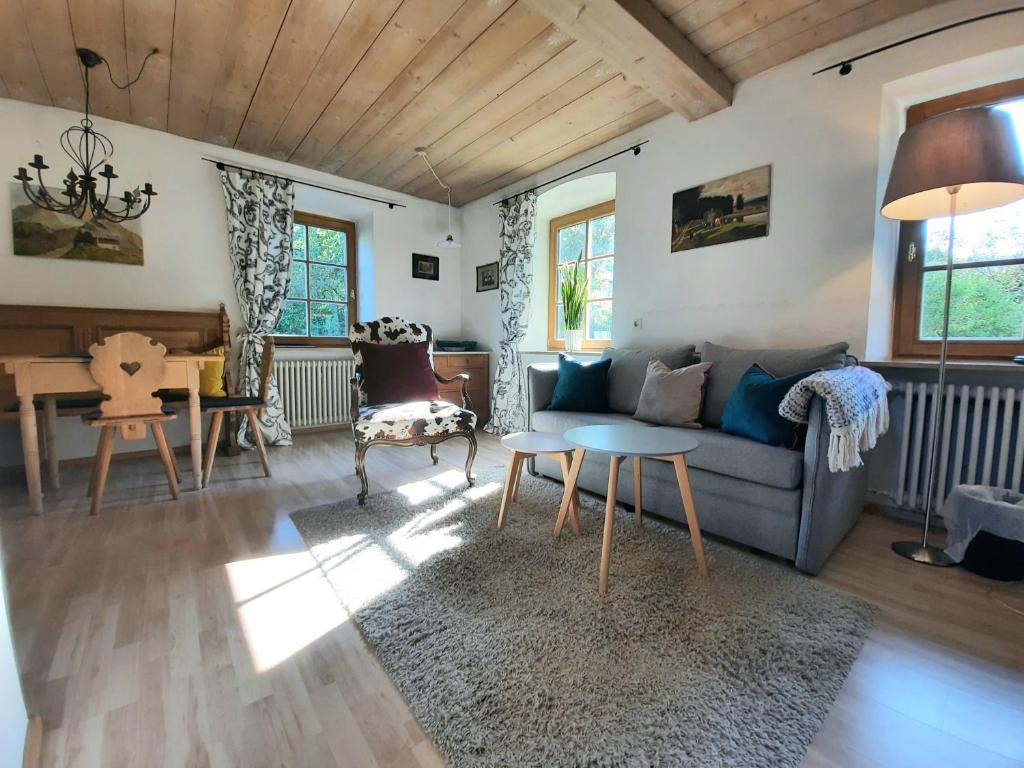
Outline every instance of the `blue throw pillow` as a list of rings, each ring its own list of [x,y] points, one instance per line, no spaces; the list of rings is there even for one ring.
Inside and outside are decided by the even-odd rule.
[[[815,371],[806,371],[778,379],[754,363],[743,375],[726,405],[722,420],[721,431],[755,440],[766,445],[796,448],[799,442],[799,425],[779,415],[778,410],[780,404],[791,387]]]
[[[608,412],[607,378],[612,360],[608,358],[587,363],[583,363],[563,354],[559,354],[558,378],[548,410],[595,412]]]

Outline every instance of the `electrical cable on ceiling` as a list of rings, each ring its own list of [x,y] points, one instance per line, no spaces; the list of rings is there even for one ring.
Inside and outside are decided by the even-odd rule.
[[[451,198],[451,187],[440,178],[427,156],[426,148],[419,147],[414,150],[418,155],[422,157],[428,168],[440,186],[445,190],[447,195],[448,215],[448,233],[445,239],[438,243],[439,247],[450,248],[456,248],[461,247],[461,243],[455,240],[452,233]]]
[[[150,58],[160,52],[158,48],[152,48],[143,60],[142,64],[137,75],[123,85],[119,84],[114,78],[109,62],[106,58],[100,56],[101,61],[105,64],[108,71],[108,75],[111,83],[119,90],[126,90],[136,83],[140,80],[147,64]]]

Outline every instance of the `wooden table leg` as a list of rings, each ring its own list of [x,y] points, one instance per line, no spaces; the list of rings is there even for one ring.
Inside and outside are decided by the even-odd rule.
[[[532,454],[516,452],[518,459],[518,465],[515,470],[512,480],[512,491],[509,504],[518,502],[519,498],[519,492],[522,474],[522,467],[525,462]]]
[[[508,512],[513,500],[515,489],[520,472],[523,459],[523,454],[513,451],[510,458],[500,504],[497,525],[498,530],[501,530],[507,522]]]
[[[569,507],[569,519],[574,535],[580,535],[580,523],[578,514],[579,506],[579,497],[578,488],[574,487]],[[567,453],[558,453],[558,457],[561,468],[563,479],[563,483],[566,483],[571,471],[571,467]]]
[[[700,575],[707,576],[708,572],[704,554],[702,538],[695,507],[685,456],[681,454],[673,457],[673,462],[678,484],[682,498],[687,522],[691,536],[695,557]]]
[[[48,479],[52,488],[60,489],[59,467],[60,463],[57,435],[57,417],[56,398],[52,395],[46,395],[43,399],[43,419],[46,448]]]
[[[607,594],[608,575],[610,563],[611,548],[619,471],[622,457],[616,456],[611,456],[610,461],[604,529],[602,547],[602,555],[599,576],[598,592],[602,595]]]
[[[634,477],[634,497],[635,517],[637,525],[643,527],[642,494],[642,459],[639,455],[632,458]]]
[[[575,448],[573,459],[568,475],[563,478],[564,484],[564,490],[558,516],[554,530],[554,536],[558,538],[564,525],[574,498],[579,498],[576,496],[578,477],[586,452],[584,448]]]
[[[189,427],[193,477],[193,488],[199,491],[202,487],[202,449],[201,430],[202,426],[199,391],[199,369],[197,365],[190,364],[187,370],[187,380],[189,392]]]
[[[23,452],[28,490],[31,508],[34,514],[41,515],[43,510],[43,493],[41,483],[39,447],[36,412],[33,402],[33,395],[19,395],[19,413]]]

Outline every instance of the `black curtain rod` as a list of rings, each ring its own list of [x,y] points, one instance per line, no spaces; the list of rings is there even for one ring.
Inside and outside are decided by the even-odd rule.
[[[924,32],[835,63],[812,73],[813,76],[838,68],[840,75],[844,76],[850,74],[854,62],[926,37],[975,22],[1018,12],[1024,11],[1024,5],[992,12],[945,25],[939,28]]]
[[[202,157],[204,161],[212,163],[220,170],[227,168],[246,171],[266,177],[283,180],[313,188],[387,205],[391,210],[397,207],[402,208],[408,207],[401,203],[380,199],[351,192],[278,175],[248,167],[236,165],[212,158]]]
[[[650,140],[643,140],[627,148],[612,154],[569,172],[558,177],[493,203],[492,205],[499,205],[507,202],[521,195],[532,192],[555,183],[575,174],[588,169],[594,166],[629,152],[633,152],[634,156],[639,154],[642,146],[647,144]]]

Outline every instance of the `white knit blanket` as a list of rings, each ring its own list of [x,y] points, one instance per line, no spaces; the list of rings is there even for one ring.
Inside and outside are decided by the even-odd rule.
[[[779,406],[779,414],[790,421],[808,424],[811,398],[816,394],[824,399],[830,430],[828,457],[830,472],[842,472],[863,465],[859,451],[873,449],[879,437],[887,431],[889,424],[887,396],[890,386],[877,372],[855,365],[833,370],[820,371],[803,379],[791,388]]]

